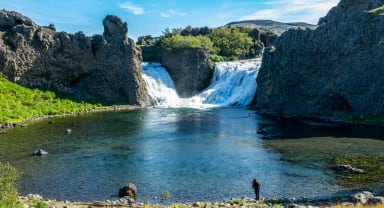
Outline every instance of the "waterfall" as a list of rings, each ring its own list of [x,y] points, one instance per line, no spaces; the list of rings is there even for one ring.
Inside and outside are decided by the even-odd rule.
[[[203,91],[199,94],[190,98],[179,98],[176,91],[172,80],[166,69],[162,67],[159,63],[143,63],[142,68],[143,77],[148,91],[149,96],[155,100],[157,106],[166,107],[180,107],[203,108],[210,107],[241,106],[246,106],[250,104],[256,91],[256,77],[261,64],[261,59],[251,59],[253,60],[248,60],[228,62],[221,62],[216,64],[214,74],[210,85]]]

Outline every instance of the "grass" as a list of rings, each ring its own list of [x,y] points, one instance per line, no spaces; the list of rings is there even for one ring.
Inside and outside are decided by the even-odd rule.
[[[11,82],[0,76],[0,122],[20,122],[26,119],[48,115],[57,115],[65,113],[85,112],[86,111],[95,109],[101,106],[100,104],[96,104],[84,103],[85,102],[78,103],[71,100],[70,96],[51,91],[27,88]]]
[[[381,165],[384,164],[384,156],[369,156],[349,157],[346,156],[342,157],[336,157],[333,162],[333,166],[340,164],[349,164],[353,167],[361,169],[366,172],[363,174],[344,173],[340,174],[334,179],[336,183],[341,185],[344,187],[353,189],[358,188],[362,185],[369,187],[376,186],[377,182],[381,182],[384,178],[384,166]]]
[[[16,169],[12,166],[8,164],[4,164],[0,163],[0,208],[16,208],[21,206],[17,203],[17,200],[18,192],[15,186],[15,180],[17,179],[18,175]]]

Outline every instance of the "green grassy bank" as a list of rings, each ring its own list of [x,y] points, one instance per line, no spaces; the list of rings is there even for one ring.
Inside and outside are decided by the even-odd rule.
[[[30,89],[11,82],[0,76],[0,123],[7,122],[19,122],[35,117],[39,117],[49,115],[57,115],[65,113],[70,113],[83,112],[96,109],[101,107],[101,104],[79,103],[73,101],[70,96],[55,92],[37,89]]]

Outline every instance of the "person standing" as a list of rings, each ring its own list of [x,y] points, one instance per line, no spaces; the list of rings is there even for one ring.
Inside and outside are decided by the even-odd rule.
[[[260,200],[260,188],[261,184],[255,179],[253,179],[252,186],[252,187],[254,190],[256,198],[255,198],[256,200]]]

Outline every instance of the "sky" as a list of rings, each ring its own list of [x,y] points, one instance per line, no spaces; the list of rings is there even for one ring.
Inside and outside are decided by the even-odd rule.
[[[128,36],[135,39],[143,35],[159,36],[167,28],[184,28],[189,25],[193,27],[204,27],[202,26],[215,27],[222,26],[230,22],[241,20],[264,19],[269,19],[284,22],[304,22],[317,24],[319,18],[325,16],[329,10],[339,2],[339,0],[0,0],[0,9],[4,9],[18,12],[30,18],[36,23],[40,25],[48,25],[52,23],[56,26],[57,31],[64,31],[72,33],[81,31],[90,36],[94,34],[102,34],[103,30],[102,21],[106,15],[112,14],[121,17],[128,25]]]

